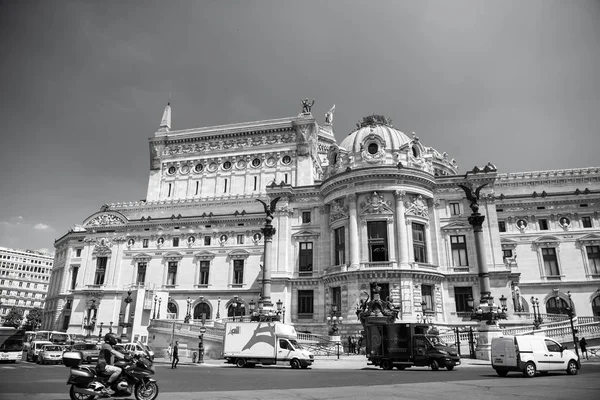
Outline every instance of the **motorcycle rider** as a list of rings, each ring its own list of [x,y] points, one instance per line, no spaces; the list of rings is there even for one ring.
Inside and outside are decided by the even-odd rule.
[[[111,374],[107,382],[108,386],[103,391],[104,394],[111,395],[115,393],[112,386],[122,372],[122,369],[113,365],[113,356],[121,359],[125,359],[125,355],[117,351],[112,347],[118,343],[117,337],[115,333],[110,332],[105,335],[104,342],[101,346],[97,364],[97,369],[98,371]]]

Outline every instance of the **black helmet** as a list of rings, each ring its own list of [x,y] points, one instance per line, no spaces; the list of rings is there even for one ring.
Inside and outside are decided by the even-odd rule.
[[[110,332],[106,334],[104,338],[104,341],[112,346],[112,345],[116,345],[118,342],[117,337],[115,333]]]

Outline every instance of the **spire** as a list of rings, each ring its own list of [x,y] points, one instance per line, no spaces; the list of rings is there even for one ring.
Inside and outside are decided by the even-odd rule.
[[[170,98],[170,94],[169,97],[169,101],[167,105],[164,110],[162,118],[159,129],[159,131],[164,131],[168,132],[171,128],[171,113]]]

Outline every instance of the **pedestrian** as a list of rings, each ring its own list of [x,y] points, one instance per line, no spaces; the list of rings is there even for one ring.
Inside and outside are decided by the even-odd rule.
[[[349,335],[347,341],[348,339],[347,349],[348,347],[348,353],[351,353],[352,351],[352,336]]]
[[[358,337],[358,344],[356,353],[359,354],[361,353],[361,349],[363,340],[362,333],[361,336]]]
[[[178,351],[178,341],[175,341],[175,344],[173,348],[172,357],[172,367],[170,368],[177,368],[178,360],[179,362]]]
[[[172,361],[171,357],[172,355],[172,343],[169,343],[169,345],[167,349],[167,353],[168,355],[169,361]]]
[[[585,352],[586,361],[587,360],[589,360],[588,356],[587,347],[587,342],[583,336],[579,342],[579,345],[581,350],[581,354],[582,358]]]

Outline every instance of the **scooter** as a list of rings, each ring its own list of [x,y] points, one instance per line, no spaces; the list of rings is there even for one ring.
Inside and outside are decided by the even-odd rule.
[[[64,352],[63,357],[63,363],[70,368],[70,376],[66,384],[71,385],[69,393],[71,400],[93,400],[97,398],[128,398],[133,394],[137,400],[154,400],[158,397],[159,389],[156,379],[149,377],[155,373],[155,369],[147,351],[145,355],[126,356],[124,360],[116,361],[114,365],[123,369],[114,386],[115,393],[110,396],[104,393],[103,389],[108,386],[107,382],[110,375],[97,371],[94,367],[86,366],[80,366],[83,360],[80,352]]]

